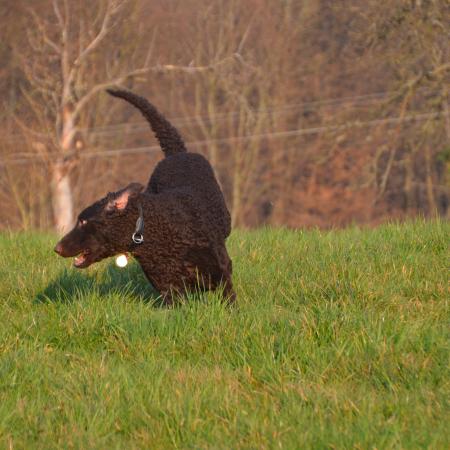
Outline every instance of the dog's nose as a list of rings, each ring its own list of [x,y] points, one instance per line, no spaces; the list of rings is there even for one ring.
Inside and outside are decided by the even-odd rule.
[[[55,247],[54,250],[57,254],[62,255],[63,251],[63,247],[61,243],[62,242],[58,242]]]

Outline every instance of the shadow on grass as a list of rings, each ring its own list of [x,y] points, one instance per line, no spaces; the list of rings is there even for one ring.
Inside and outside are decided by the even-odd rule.
[[[119,269],[114,264],[110,264],[103,270],[92,273],[85,271],[74,269],[64,269],[59,274],[43,291],[37,294],[33,301],[35,303],[71,303],[82,300],[85,296],[94,295],[97,297],[105,298],[115,294],[125,296],[129,300],[147,303],[153,303],[156,308],[162,306],[158,298],[159,294],[148,281],[138,264],[132,264],[126,269]]]

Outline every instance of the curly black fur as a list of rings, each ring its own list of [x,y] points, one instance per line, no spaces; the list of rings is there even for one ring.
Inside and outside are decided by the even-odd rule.
[[[166,156],[187,151],[183,141],[177,129],[173,126],[170,123],[156,108],[145,99],[128,91],[120,90],[107,89],[107,92],[111,95],[125,100],[134,106],[139,110],[149,123],[159,142],[162,149]]]
[[[132,183],[125,188],[109,194],[80,213],[76,226],[56,245],[55,251],[65,257],[78,256],[75,260],[75,267],[84,268],[102,259],[122,253],[130,253],[137,259],[147,277],[167,302],[171,302],[174,294],[197,290],[214,290],[222,284],[227,301],[234,301],[235,295],[232,285],[232,264],[226,249],[225,242],[231,231],[231,220],[221,191],[209,162],[201,155],[188,152],[178,131],[145,99],[125,90],[107,90],[111,95],[122,98],[139,109],[150,124],[166,156],[156,167],[145,190],[139,183]],[[131,239],[139,213],[139,205],[142,206],[145,226],[143,244],[135,244]]]

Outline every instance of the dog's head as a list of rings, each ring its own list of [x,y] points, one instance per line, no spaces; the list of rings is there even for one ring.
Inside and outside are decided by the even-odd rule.
[[[76,226],[60,240],[55,247],[55,252],[64,257],[75,257],[74,266],[78,268],[85,268],[103,259],[125,251],[135,227],[137,216],[129,213],[136,210],[135,200],[144,188],[140,183],[132,183],[125,188],[113,193],[108,194],[85,209],[78,215]]]

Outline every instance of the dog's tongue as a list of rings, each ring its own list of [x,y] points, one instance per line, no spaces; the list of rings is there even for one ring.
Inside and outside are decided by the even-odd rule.
[[[84,254],[82,254],[74,258],[74,264],[75,266],[79,266],[84,263],[84,262],[86,258]]]

